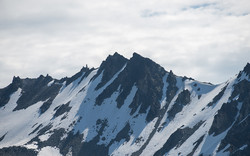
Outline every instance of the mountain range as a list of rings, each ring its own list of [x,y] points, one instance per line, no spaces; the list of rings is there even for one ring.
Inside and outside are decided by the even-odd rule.
[[[167,71],[157,63],[136,53],[129,59],[117,53],[108,56],[106,60],[102,62],[99,68],[92,68],[84,67],[77,73],[71,77],[67,77],[60,79],[55,79],[48,75],[35,78],[27,78],[13,77],[12,83],[0,90],[0,156],[46,156],[50,155],[61,156],[108,156],[160,156],[164,155],[175,156],[199,156],[216,155],[250,156],[250,63],[246,65],[243,70],[227,81],[216,85],[195,80],[187,77],[177,76],[171,71]]]

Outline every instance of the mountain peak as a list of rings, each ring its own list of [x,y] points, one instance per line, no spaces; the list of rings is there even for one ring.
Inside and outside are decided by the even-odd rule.
[[[153,61],[149,58],[144,57],[139,54],[135,52],[134,51],[133,56],[129,61],[129,66],[132,66],[132,68],[137,68],[138,70],[138,72],[152,72],[151,74],[157,73],[161,73],[159,74],[164,75],[165,73],[165,69],[155,62]],[[151,69],[153,70],[148,70]],[[143,71],[144,70],[146,71]]]
[[[13,83],[19,83],[21,80],[19,76],[15,77],[17,76],[14,76],[12,82]]]
[[[250,64],[248,62],[247,65],[244,67],[243,72],[247,73],[246,74],[246,75],[250,75]]]
[[[116,51],[113,55],[109,55],[104,62],[107,61],[112,61],[121,59],[125,59],[128,60],[123,56],[121,55],[117,52]]]
[[[248,62],[245,67],[244,67],[242,71],[240,71],[237,77],[238,78],[240,78],[244,72],[246,76],[250,77],[250,65]]]
[[[133,57],[140,58],[145,58],[143,57],[139,54],[135,52],[133,53]]]
[[[115,74],[125,65],[128,60],[124,57],[116,52],[112,55],[109,55],[106,60],[102,62],[98,71],[96,77],[100,75],[103,71],[102,81],[98,85],[96,88],[97,89],[101,88],[104,84],[110,80],[114,75]]]
[[[168,72],[158,64],[149,58],[144,57],[136,53],[128,60],[116,52],[106,58],[98,69],[84,67],[77,73],[70,78],[66,77],[60,80],[53,79],[49,76],[42,75],[36,78],[26,78],[14,77],[10,85],[0,90],[0,155],[70,155],[74,156],[85,155],[168,155],[172,156],[179,155],[250,155],[250,145],[248,136],[249,132],[250,96],[250,66],[249,62],[240,73],[240,77],[218,85],[211,85],[187,78],[175,75],[172,70]]]
[[[138,61],[142,63],[142,62],[147,63],[145,62],[150,62],[156,64],[158,63],[156,63],[150,59],[146,57],[144,57],[139,54],[135,52],[134,51],[132,58],[131,56],[130,61],[135,62],[133,61],[137,62]]]

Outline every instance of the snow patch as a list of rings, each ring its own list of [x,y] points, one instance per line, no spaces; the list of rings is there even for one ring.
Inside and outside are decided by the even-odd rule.
[[[55,147],[47,146],[43,148],[42,148],[40,152],[39,151],[38,156],[62,156],[60,153],[59,149]]]
[[[162,93],[161,105],[160,109],[162,109],[166,104],[166,94],[168,85],[167,80],[167,78],[168,74],[166,74],[163,78],[163,85],[164,83]]]
[[[46,133],[46,134],[39,136],[40,141],[44,142],[45,141],[49,139],[49,137],[53,134],[49,133]]]
[[[35,142],[34,140],[31,144],[25,145],[26,148],[31,149],[35,149],[35,151],[38,147],[36,140]]]
[[[84,142],[86,140],[88,133],[89,129],[87,128],[82,132],[83,136],[82,142]]]
[[[54,80],[50,81],[47,85],[49,88],[54,82]]]
[[[247,143],[246,145],[243,145],[243,146],[239,148],[239,150],[243,150],[248,147]]]

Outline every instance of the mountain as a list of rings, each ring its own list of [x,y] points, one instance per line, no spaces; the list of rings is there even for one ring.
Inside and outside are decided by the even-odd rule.
[[[178,76],[171,71],[167,71],[162,67],[148,58],[143,57],[135,52],[130,60],[116,53],[107,57],[97,69],[84,67],[72,77],[67,77],[57,80],[48,75],[39,77],[34,79],[15,77],[10,85],[0,90],[0,155],[13,156],[31,156],[36,155],[41,156],[46,155],[80,156],[84,155],[99,156],[113,155],[152,156],[171,155],[169,156],[185,155],[192,156],[222,155],[245,156],[250,155],[250,63],[234,77],[224,83],[216,85],[200,82],[190,78]]]

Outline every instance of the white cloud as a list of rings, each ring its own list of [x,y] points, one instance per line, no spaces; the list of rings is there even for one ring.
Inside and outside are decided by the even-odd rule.
[[[203,81],[211,81],[215,83],[224,81],[235,74],[242,69],[250,57],[250,10],[247,0],[235,1],[230,0],[224,1],[212,0],[200,1],[196,0],[186,1],[182,0],[170,1],[155,0],[157,1],[141,0],[134,1],[130,0],[120,1],[110,0],[72,1],[62,0],[50,1],[46,0],[42,1],[24,0],[0,0],[0,7],[0,87],[6,86],[11,80],[14,75],[18,75],[22,77],[36,77],[42,74],[49,74],[57,78],[74,75],[82,66],[88,65],[98,67],[102,60],[116,51],[129,58],[135,50],[143,56],[149,57],[161,65],[167,70],[172,69],[177,75],[185,75]]]

